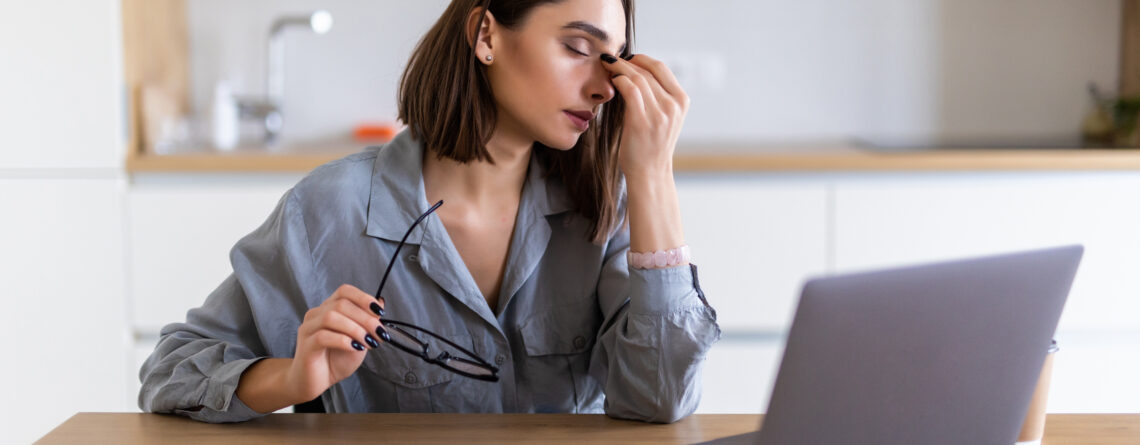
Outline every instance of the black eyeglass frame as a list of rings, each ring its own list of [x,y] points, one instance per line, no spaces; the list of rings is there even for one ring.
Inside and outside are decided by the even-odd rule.
[[[473,352],[427,329],[405,322],[381,318],[381,324],[392,329],[397,329],[406,336],[416,340],[420,345],[420,349],[413,349],[398,343],[391,341],[390,334],[385,343],[396,347],[397,349],[416,356],[428,363],[439,366],[452,372],[470,378],[497,383],[499,368],[484,359]],[[390,273],[397,260],[399,252],[405,244],[407,239],[419,223],[444,203],[440,200],[416,219],[407,231],[397,246],[387,267],[377,290],[374,295],[379,298]],[[452,355],[445,351],[434,357],[430,356],[428,344],[403,328],[409,328],[421,332],[441,341],[474,359],[473,361],[466,358]],[[460,361],[470,365],[487,369],[491,375],[481,375],[469,373],[448,365],[447,362],[453,360]]]
[[[392,320],[382,320],[382,324],[389,328],[398,330],[407,337],[416,340],[420,347],[419,349],[410,348],[397,342],[386,342],[401,350],[417,356],[429,363],[437,365],[457,374],[467,377],[496,383],[499,379],[497,375],[498,368],[484,360],[465,348],[445,338],[427,330],[408,323]],[[447,344],[474,359],[472,360],[443,351],[434,357],[431,357],[429,344],[419,339],[404,328],[410,328],[428,335]],[[491,373],[482,375],[470,373],[454,367],[449,364],[451,360],[465,363],[469,365],[486,369]]]

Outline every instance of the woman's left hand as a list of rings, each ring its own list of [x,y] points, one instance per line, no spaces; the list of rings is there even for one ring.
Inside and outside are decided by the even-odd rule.
[[[672,174],[672,159],[676,143],[691,102],[674,75],[664,63],[643,54],[638,54],[628,61],[603,54],[603,64],[612,74],[611,82],[625,101],[624,129],[620,143],[619,166],[628,179],[644,178],[655,178],[662,174]]]

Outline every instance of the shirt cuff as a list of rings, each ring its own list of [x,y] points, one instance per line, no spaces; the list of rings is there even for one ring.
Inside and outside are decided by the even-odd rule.
[[[265,357],[258,358],[234,360],[223,364],[214,371],[208,379],[206,391],[201,401],[202,408],[196,411],[184,410],[179,410],[178,414],[187,415],[194,419],[212,423],[237,422],[248,420],[266,415],[258,412],[245,405],[236,395],[236,390],[242,374],[246,369]]]
[[[649,314],[670,313],[678,310],[705,307],[711,310],[700,288],[696,264],[687,264],[667,268],[645,269],[630,267],[630,314]]]

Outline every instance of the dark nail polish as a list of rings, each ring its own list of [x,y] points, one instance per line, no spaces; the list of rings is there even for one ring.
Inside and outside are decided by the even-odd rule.
[[[391,338],[387,331],[382,327],[384,326],[378,326],[376,329],[377,335],[386,342],[391,342]]]
[[[364,349],[363,345],[362,345],[358,342],[354,340],[351,341],[351,346],[355,349],[359,351],[363,351]]]
[[[366,343],[374,349],[379,347],[379,344],[376,339],[371,336],[370,334],[366,334],[365,339]]]
[[[371,302],[373,303],[370,303],[370,308],[375,314],[379,316],[383,316],[385,312],[381,306],[375,302]]]
[[[600,57],[604,61],[611,64],[617,61],[617,60],[618,59],[611,55],[606,53],[602,53]]]
[[[629,55],[622,57],[624,60],[628,61],[632,60],[635,56],[636,55],[631,53]]]

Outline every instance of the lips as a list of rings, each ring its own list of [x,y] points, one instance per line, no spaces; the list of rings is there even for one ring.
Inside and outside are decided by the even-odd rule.
[[[575,126],[577,127],[579,131],[583,131],[587,130],[589,126],[589,122],[593,117],[593,113],[588,111],[576,111],[564,110],[564,112]]]
[[[575,111],[567,110],[567,112],[576,116],[583,120],[588,121],[592,120],[594,116],[593,112],[587,111]]]

